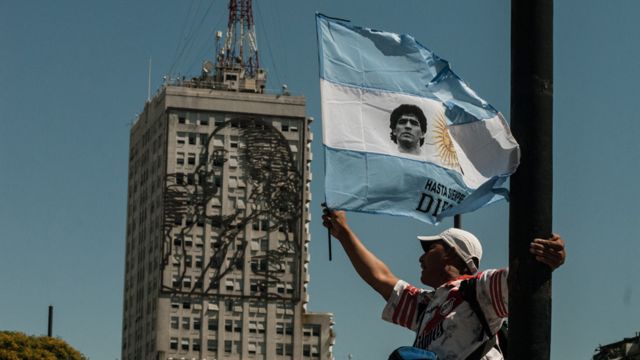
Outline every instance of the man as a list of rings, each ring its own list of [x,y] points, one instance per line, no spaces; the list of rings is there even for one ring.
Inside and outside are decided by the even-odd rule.
[[[431,291],[419,289],[397,278],[386,265],[365,247],[348,225],[345,212],[324,209],[323,225],[329,229],[334,237],[339,240],[358,274],[387,301],[383,314],[383,319],[408,328],[417,333],[413,346],[431,351],[443,360],[463,360],[483,346],[489,338],[478,315],[464,297],[461,285],[466,289],[472,284],[481,311],[492,334],[499,330],[507,316],[508,303],[507,269],[477,271],[482,255],[482,245],[472,233],[459,229],[449,229],[436,236],[418,236],[424,252],[419,259],[421,270],[421,282],[435,289]],[[563,240],[555,234],[550,240],[536,239],[530,244],[530,250],[537,260],[554,269],[563,264],[566,256]],[[485,360],[499,360],[504,358],[497,347],[492,347],[479,356]]]
[[[419,107],[414,105],[403,104],[394,110],[390,116],[391,140],[398,145],[398,151],[402,153],[406,153],[414,155],[420,155],[427,129],[427,121],[425,115]]]

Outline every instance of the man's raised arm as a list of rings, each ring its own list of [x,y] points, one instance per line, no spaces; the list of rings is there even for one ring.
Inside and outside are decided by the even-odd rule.
[[[322,217],[324,226],[330,230],[332,236],[339,240],[341,244],[358,274],[375,290],[382,295],[385,300],[388,300],[398,279],[383,262],[379,259],[365,247],[353,231],[348,226],[346,215],[344,211],[335,211],[324,208]]]

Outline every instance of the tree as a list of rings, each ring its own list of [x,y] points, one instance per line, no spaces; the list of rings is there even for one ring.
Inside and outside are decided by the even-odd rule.
[[[62,339],[43,336],[38,337],[34,336],[29,336],[20,332],[4,331],[0,331],[0,359],[5,360],[88,360],[88,358],[69,345]]]

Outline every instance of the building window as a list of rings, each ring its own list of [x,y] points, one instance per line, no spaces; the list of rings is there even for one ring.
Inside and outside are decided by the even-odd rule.
[[[224,351],[225,353],[230,354],[232,351],[233,342],[229,340],[225,340],[224,345]]]
[[[198,134],[193,133],[189,133],[188,136],[189,145],[196,145],[196,140],[197,136],[196,135]]]
[[[229,332],[233,331],[233,320],[229,319],[226,319],[225,322],[225,331]]]
[[[185,155],[185,153],[183,152],[178,152],[176,156],[176,164],[180,166],[184,165]]]
[[[176,141],[178,146],[181,146],[185,144],[186,140],[186,134],[183,132],[177,132]]]
[[[311,345],[307,344],[304,344],[303,347],[303,356],[308,357],[312,356],[311,355]]]
[[[171,338],[170,341],[170,349],[175,350],[179,349],[178,348],[178,339],[176,338]]]
[[[234,280],[232,279],[227,279],[225,282],[225,289],[228,291],[233,291],[234,289]]]
[[[276,325],[276,333],[281,335],[284,334],[284,323],[280,322],[277,322]]]
[[[200,330],[201,328],[201,322],[200,318],[194,318],[193,321],[193,329],[196,330]]]
[[[178,329],[179,327],[179,317],[173,317],[172,315],[171,320],[171,328],[174,329]]]
[[[208,319],[208,330],[213,331],[217,331],[218,329],[218,319],[216,318],[212,318]]]
[[[182,320],[182,328],[186,330],[189,330],[190,328],[190,318],[188,317],[183,317]]]
[[[184,339],[184,337],[181,341],[181,349],[187,351],[189,350],[189,339]]]
[[[192,153],[188,153],[188,165],[195,165],[196,161],[196,154]]]
[[[192,350],[195,351],[200,351],[201,346],[200,345],[200,341],[197,339],[193,339],[192,342]]]
[[[276,343],[276,355],[284,355],[284,344],[280,343]]]
[[[217,339],[208,339],[207,342],[207,350],[211,352],[217,352],[218,348],[218,344]]]
[[[210,283],[210,288],[214,290],[218,290],[219,288],[219,282],[217,280],[213,279],[212,279]]]

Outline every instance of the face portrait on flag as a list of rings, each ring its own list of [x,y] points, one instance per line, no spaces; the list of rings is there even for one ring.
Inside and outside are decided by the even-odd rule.
[[[398,152],[419,155],[423,144],[427,129],[427,120],[420,108],[414,105],[407,104],[403,104],[392,111],[390,118],[391,140],[398,145]]]

